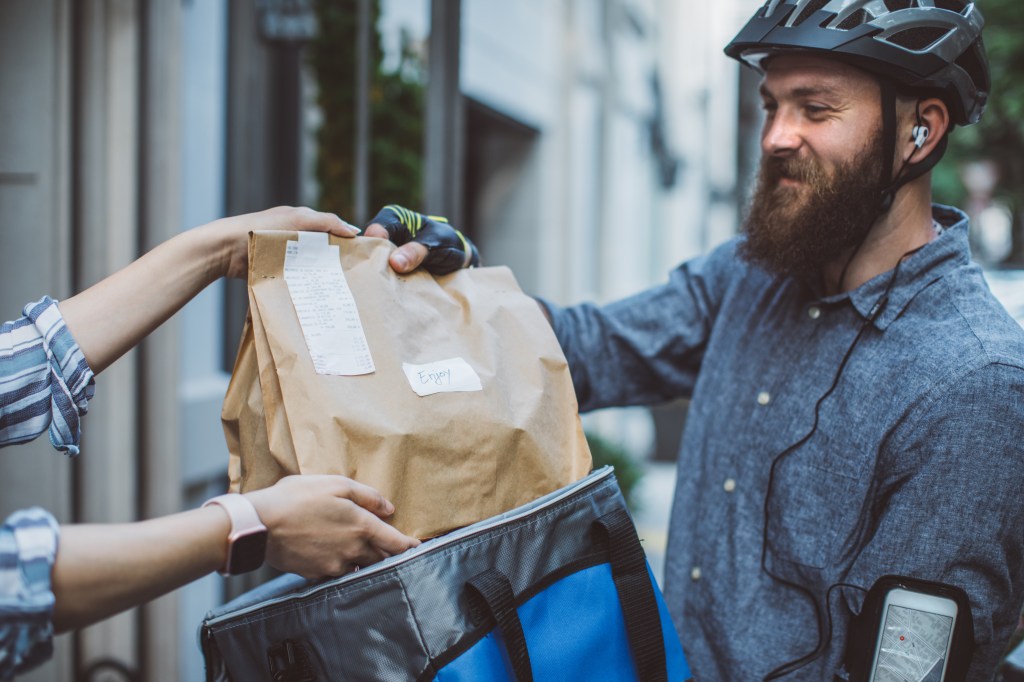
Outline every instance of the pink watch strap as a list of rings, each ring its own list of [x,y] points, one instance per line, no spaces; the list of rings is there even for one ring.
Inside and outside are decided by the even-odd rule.
[[[229,541],[242,534],[255,531],[263,531],[267,528],[261,521],[255,508],[249,500],[239,493],[229,493],[212,498],[204,503],[203,507],[215,504],[223,508],[227,513],[231,522],[231,531],[229,537]]]

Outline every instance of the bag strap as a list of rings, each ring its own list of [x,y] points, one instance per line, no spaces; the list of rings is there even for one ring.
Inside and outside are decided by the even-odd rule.
[[[667,682],[667,667],[661,620],[653,586],[648,572],[645,555],[631,519],[625,509],[619,508],[597,519],[593,524],[607,542],[613,578],[623,612],[629,642],[637,666],[638,678],[647,682]]]
[[[509,580],[506,575],[497,569],[491,568],[475,576],[466,583],[470,590],[470,594],[475,595],[496,622],[501,631],[517,682],[533,682],[533,674],[524,633],[515,605],[515,597]]]

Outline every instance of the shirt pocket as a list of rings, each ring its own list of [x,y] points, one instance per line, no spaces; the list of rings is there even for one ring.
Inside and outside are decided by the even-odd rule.
[[[778,462],[766,505],[768,515],[767,532],[768,549],[773,558],[807,567],[822,568],[845,563],[856,550],[866,517],[865,506],[870,488],[870,459],[851,449],[812,441]]]

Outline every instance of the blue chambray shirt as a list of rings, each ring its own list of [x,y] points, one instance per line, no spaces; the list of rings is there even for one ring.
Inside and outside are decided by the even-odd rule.
[[[549,307],[555,331],[569,361],[581,409],[657,403],[683,396],[693,397],[680,450],[665,572],[666,600],[698,680],[758,680],[775,667],[815,650],[819,622],[811,599],[761,570],[762,545],[769,572],[810,589],[823,610],[827,588],[840,581],[868,588],[883,574],[901,574],[959,585],[970,595],[977,644],[970,679],[989,679],[1021,612],[1024,589],[1024,332],[989,293],[980,269],[970,262],[967,218],[955,209],[935,205],[933,215],[947,229],[902,263],[887,303],[854,348],[835,391],[820,407],[820,422],[811,439],[778,462],[770,497],[766,500],[771,462],[812,430],[815,403],[831,386],[843,357],[885,289],[893,272],[882,274],[849,293],[825,297],[797,280],[772,276],[736,257],[736,240],[674,270],[667,283],[608,306]],[[841,673],[848,621],[861,607],[863,592],[837,587],[828,603],[835,631],[822,657],[786,679],[828,680]]]

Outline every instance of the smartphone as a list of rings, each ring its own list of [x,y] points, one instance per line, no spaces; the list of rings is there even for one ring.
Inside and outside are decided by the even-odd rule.
[[[957,602],[947,597],[897,588],[893,588],[886,594],[882,608],[882,618],[876,643],[869,682],[904,682],[908,680],[919,682],[941,682],[945,679],[958,612]]]

